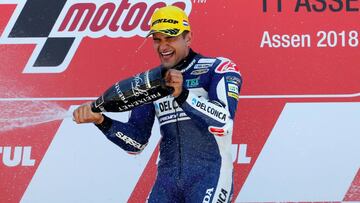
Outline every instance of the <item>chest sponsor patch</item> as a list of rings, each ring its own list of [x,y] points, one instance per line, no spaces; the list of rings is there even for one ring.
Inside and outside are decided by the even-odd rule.
[[[211,67],[213,64],[214,63],[208,63],[204,64],[196,64],[194,67],[194,69],[203,69]]]
[[[204,63],[202,64],[209,63],[213,63],[217,60],[215,59],[207,58],[203,58],[199,60],[198,63]]]
[[[210,70],[208,69],[197,69],[199,70],[194,70],[189,74],[194,75],[201,75],[206,73]]]
[[[186,68],[181,70],[182,73],[186,72],[186,71],[192,67],[196,62],[196,61],[194,58],[193,60]]]
[[[197,78],[191,79],[187,79],[186,82],[186,86],[189,88],[193,88],[199,86],[199,82],[200,78],[199,77]]]

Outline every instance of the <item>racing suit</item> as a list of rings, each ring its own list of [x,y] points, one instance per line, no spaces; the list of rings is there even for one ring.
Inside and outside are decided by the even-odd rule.
[[[150,136],[155,116],[159,122],[162,137],[160,144],[160,157],[156,181],[149,196],[148,202],[230,202],[233,188],[233,167],[231,151],[233,121],[237,105],[242,79],[233,62],[225,58],[211,58],[202,56],[190,50],[189,55],[179,64],[175,68],[181,71],[183,76],[183,91],[176,99],[171,95],[133,109],[127,123],[116,121],[105,116],[104,122],[97,126],[106,136],[110,140],[129,153],[140,153],[146,145]]]

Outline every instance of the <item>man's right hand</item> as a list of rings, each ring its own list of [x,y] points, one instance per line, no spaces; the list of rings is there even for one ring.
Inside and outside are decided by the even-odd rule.
[[[74,121],[78,124],[85,123],[91,123],[100,124],[103,122],[104,118],[104,116],[100,113],[96,113],[92,112],[91,107],[91,103],[85,103],[77,108],[73,113],[73,117]]]

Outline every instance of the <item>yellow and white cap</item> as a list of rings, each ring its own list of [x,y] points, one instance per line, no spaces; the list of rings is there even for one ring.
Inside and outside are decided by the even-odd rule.
[[[181,9],[175,6],[166,6],[156,10],[152,16],[151,20],[150,31],[148,35],[146,36],[149,36],[155,33],[160,32],[170,36],[177,36],[181,34],[184,30],[190,31],[190,26],[188,18],[185,12]]]

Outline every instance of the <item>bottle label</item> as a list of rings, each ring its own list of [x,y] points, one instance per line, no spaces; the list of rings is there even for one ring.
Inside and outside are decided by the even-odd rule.
[[[138,75],[135,75],[133,80],[131,84],[132,88],[133,95],[137,97],[141,95],[148,96],[148,92],[147,89],[141,89],[141,86],[145,85],[144,84],[144,80],[145,79],[141,78],[141,74],[136,74]]]

